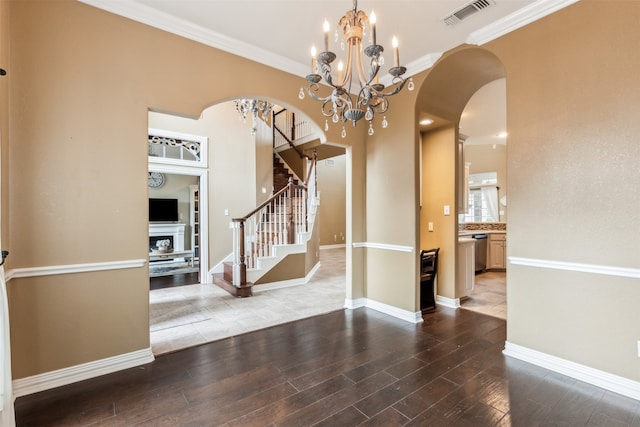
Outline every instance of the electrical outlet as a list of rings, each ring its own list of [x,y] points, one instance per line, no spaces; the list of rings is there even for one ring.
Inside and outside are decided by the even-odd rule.
[[[227,216],[229,215],[229,211],[228,209],[224,209],[224,215]]]

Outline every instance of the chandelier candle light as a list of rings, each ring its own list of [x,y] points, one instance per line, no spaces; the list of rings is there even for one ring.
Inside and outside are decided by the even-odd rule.
[[[331,117],[333,123],[342,123],[341,137],[346,137],[345,123],[350,120],[354,127],[359,120],[363,118],[369,122],[368,135],[374,135],[373,120],[376,114],[384,114],[389,106],[388,97],[399,93],[408,81],[407,87],[410,91],[415,88],[412,79],[406,80],[402,77],[407,69],[399,64],[398,40],[393,38],[393,48],[394,66],[387,71],[393,77],[386,93],[384,84],[379,83],[380,66],[384,65],[383,46],[377,44],[376,17],[374,11],[369,18],[363,11],[357,10],[357,0],[353,0],[353,10],[348,10],[339,21],[335,33],[336,43],[339,39],[339,29],[342,33],[341,50],[347,49],[346,69],[342,61],[338,62],[335,81],[332,72],[332,64],[338,56],[330,50],[329,36],[330,28],[328,21],[324,20],[324,52],[317,53],[314,45],[311,50],[312,62],[311,60],[312,73],[305,77],[310,84],[306,91],[311,98],[322,103],[322,112],[325,117]],[[371,32],[369,40],[371,44],[364,49],[365,55],[370,58],[368,66],[363,63],[362,50],[362,40],[368,26]],[[315,94],[321,89],[319,84],[322,80],[332,88],[331,93],[325,97]],[[300,88],[299,99],[305,99],[305,89]],[[382,127],[386,128],[388,124],[386,116],[383,116]],[[325,123],[325,132],[329,129],[328,118]],[[357,81],[353,80],[357,72]],[[351,90],[357,91],[357,97]]]
[[[267,101],[255,99],[238,99],[234,101],[237,112],[239,113],[243,121],[246,121],[247,115],[251,114],[253,118],[252,120],[251,135],[255,135],[257,130],[257,120],[259,116],[263,121],[267,122],[270,115],[273,109],[273,104]]]

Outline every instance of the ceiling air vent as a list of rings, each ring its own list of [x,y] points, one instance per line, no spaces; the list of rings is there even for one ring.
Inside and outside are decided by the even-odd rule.
[[[448,26],[453,26],[457,24],[463,20],[495,4],[495,0],[476,0],[472,2],[465,5],[441,19]]]

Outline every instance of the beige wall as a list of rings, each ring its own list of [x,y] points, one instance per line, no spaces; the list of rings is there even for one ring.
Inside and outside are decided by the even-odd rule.
[[[450,238],[457,233],[457,225],[455,205],[457,134],[455,128],[450,126],[430,132],[424,133],[422,137],[422,205],[420,212],[420,249],[440,248],[438,256],[438,283],[437,294],[451,299],[461,297],[455,294],[457,239]],[[444,215],[444,205],[449,205],[451,214]],[[428,222],[433,223],[433,232],[428,231]]]
[[[362,127],[351,128],[345,141],[332,129],[325,139],[347,145],[347,299],[365,297],[412,312],[417,310],[417,262],[420,232],[417,112],[430,111],[454,124],[477,84],[507,75],[509,202],[509,256],[638,268],[638,225],[633,213],[640,211],[637,138],[640,128],[634,113],[639,98],[635,75],[640,65],[635,44],[640,10],[634,1],[602,2],[585,0],[477,49],[466,49],[470,55],[445,54],[439,65],[460,61],[459,70],[476,71],[473,78],[437,67],[413,77],[418,90],[393,97],[387,117],[391,126],[367,138]],[[303,80],[72,1],[18,1],[0,3],[10,14],[10,111],[8,140],[2,139],[3,166],[8,152],[11,167],[7,178],[3,167],[3,187],[10,190],[3,230],[10,240],[9,269],[146,258],[147,163],[146,138],[148,108],[197,118],[205,107],[249,93],[277,100],[322,122],[316,103],[296,99]],[[149,347],[147,268],[15,279],[9,281],[14,377],[20,378]],[[636,342],[640,334],[636,303],[640,298],[636,279],[509,265],[508,339],[512,342],[640,381]],[[373,248],[352,248],[357,241],[409,247],[410,252]],[[457,95],[447,103],[440,102],[453,85]],[[184,66],[163,67],[162,57]],[[84,216],[75,215],[81,205]]]
[[[0,194],[2,205],[0,211],[0,220],[1,242],[3,247],[9,247],[9,233],[8,209],[8,196],[9,192],[8,179],[9,173],[8,162],[9,158],[8,154],[8,150],[9,108],[9,94],[8,90],[9,86],[10,74],[4,76],[0,76],[0,177],[1,181]],[[8,2],[0,2],[0,68],[9,70],[9,44],[10,24],[9,17]]]
[[[296,96],[304,80],[108,13],[75,1],[19,1],[1,3],[12,24],[10,37],[11,79],[9,138],[3,141],[3,153],[8,150],[11,170],[2,185],[10,184],[9,215],[6,241],[13,241],[8,269],[147,259],[148,245],[147,224],[147,154],[146,141],[149,110],[196,118],[210,105],[250,94],[274,100],[293,94],[280,104],[304,112],[314,120],[321,120],[318,106],[310,100],[300,101]],[[117,271],[14,278],[9,283],[14,378],[20,378],[149,348],[147,267]],[[252,170],[252,184],[255,188],[255,159],[233,171]],[[324,137],[328,141],[339,139],[334,129]],[[227,164],[221,163],[215,172],[225,176]],[[340,142],[346,144],[359,137],[357,132]],[[231,216],[246,210],[229,206]],[[223,214],[214,203],[210,215]],[[73,325],[91,325],[91,329],[73,329]]]
[[[321,160],[317,162],[318,186],[321,197],[321,204],[319,209],[320,237],[320,246],[335,245],[345,245],[346,239],[346,155],[334,157],[328,160]]]
[[[637,119],[637,107],[640,97],[637,75],[640,64],[636,40],[640,37],[640,7],[636,1],[582,1],[496,41],[487,46],[502,60],[507,71],[509,224],[508,256],[635,269],[640,268],[640,230],[636,213],[640,211],[640,175],[638,171],[640,123]],[[637,341],[640,337],[640,315],[636,305],[640,298],[639,279],[601,274],[527,267],[511,264],[508,269],[508,341],[638,381],[640,377],[640,360],[637,354]]]

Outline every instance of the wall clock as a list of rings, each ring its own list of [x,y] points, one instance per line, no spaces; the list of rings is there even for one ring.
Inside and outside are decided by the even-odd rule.
[[[148,186],[151,188],[157,188],[161,187],[164,183],[165,182],[165,178],[164,174],[157,172],[149,172],[148,175]]]

